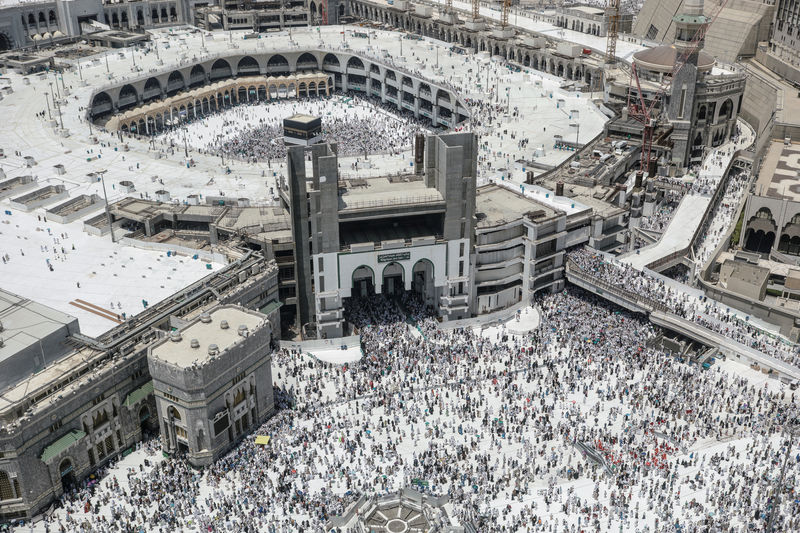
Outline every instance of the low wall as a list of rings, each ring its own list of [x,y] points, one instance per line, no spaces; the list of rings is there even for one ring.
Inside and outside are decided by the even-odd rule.
[[[0,182],[0,200],[13,195],[27,192],[33,189],[38,185],[39,185],[37,180],[31,176],[20,176]]]
[[[446,330],[451,330],[459,328],[486,327],[508,321],[515,316],[517,311],[528,306],[528,302],[523,300],[508,308],[493,312],[480,315],[472,318],[457,320],[443,322],[439,324],[439,329]]]
[[[13,199],[9,202],[11,206],[25,212],[29,212],[41,206],[62,200],[69,197],[69,193],[63,185],[57,185],[53,186],[47,186]],[[36,198],[48,190],[55,193],[45,198]]]
[[[56,206],[46,211],[46,215],[51,219],[56,222],[64,224],[72,222],[92,211],[99,209],[103,206],[98,195],[80,195]],[[62,215],[56,212],[87,199],[91,201],[88,205],[76,211],[72,211]]]
[[[281,348],[296,350],[302,352],[307,352],[322,349],[338,349],[344,345],[348,347],[359,346],[361,341],[360,335],[349,336],[330,339],[321,339],[301,341],[295,341],[281,340],[279,343]]]
[[[698,283],[708,297],[736,309],[750,314],[762,320],[780,327],[780,333],[793,341],[797,343],[800,332],[795,326],[795,321],[800,320],[800,316],[790,310],[771,305],[758,301],[753,301],[745,297],[710,283],[702,279],[697,279]]]
[[[83,221],[83,230],[91,235],[102,236],[109,234],[109,226],[107,222],[107,214],[104,212],[100,214]],[[115,230],[121,227],[124,221],[117,221],[112,223],[112,226]],[[93,224],[102,219],[103,223],[99,227]]]
[[[186,256],[198,255],[200,261],[207,262],[214,262],[224,264],[228,263],[227,257],[222,254],[176,245],[165,243],[159,243],[144,241],[128,237],[124,237],[118,242],[137,248],[154,251],[167,252],[174,252]]]

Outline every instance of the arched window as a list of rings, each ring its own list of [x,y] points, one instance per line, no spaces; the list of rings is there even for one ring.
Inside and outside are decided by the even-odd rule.
[[[233,405],[236,406],[241,403],[245,399],[246,395],[244,390],[243,388],[238,390],[234,398],[234,400]]]
[[[755,215],[756,218],[765,219],[772,219],[771,211],[767,208],[760,208]]]
[[[104,409],[93,416],[93,430],[97,429],[102,425],[106,423],[109,419],[108,412]]]

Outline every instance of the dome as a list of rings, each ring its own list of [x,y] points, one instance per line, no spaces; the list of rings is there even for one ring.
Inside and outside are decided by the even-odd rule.
[[[647,49],[635,53],[633,57],[637,65],[645,69],[656,72],[667,73],[671,73],[676,62],[677,51],[674,45],[663,45]],[[705,72],[711,70],[715,63],[714,58],[701,50],[698,54],[698,70]]]

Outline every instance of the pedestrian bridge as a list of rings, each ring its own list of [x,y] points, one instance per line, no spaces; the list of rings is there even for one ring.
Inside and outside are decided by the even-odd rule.
[[[665,304],[621,287],[609,283],[580,269],[571,258],[567,258],[565,273],[567,281],[633,312],[645,314],[653,324],[670,330],[708,346],[715,348],[728,358],[747,364],[755,363],[767,371],[771,370],[789,379],[800,380],[800,369],[795,366],[750,347],[673,313]]]

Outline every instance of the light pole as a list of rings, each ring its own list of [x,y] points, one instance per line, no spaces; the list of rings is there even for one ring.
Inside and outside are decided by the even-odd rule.
[[[58,78],[56,73],[55,70],[52,70],[55,82],[55,87],[56,91],[54,94],[58,93],[59,99],[61,96],[60,92],[61,93],[60,89],[58,85]],[[52,82],[51,85],[51,90],[52,88]]]
[[[49,120],[53,120],[52,119],[50,108],[49,101],[48,97],[50,93],[48,92],[44,92],[45,96]]]
[[[185,158],[188,159],[188,147],[186,134],[187,130],[188,129],[185,125],[182,129],[183,129],[183,136],[185,152]]]
[[[107,69],[107,73],[110,73],[110,71],[108,59],[108,51],[105,55],[105,61]]]
[[[56,101],[54,101],[54,103],[58,112],[59,119],[60,123],[60,126],[62,130],[64,129],[63,122],[63,118],[60,109],[60,104]]]
[[[102,188],[103,188],[105,203],[105,209],[106,213],[112,242],[116,243],[113,231],[112,217],[110,212],[109,207],[106,188],[104,178],[104,176],[107,170],[100,170],[100,171],[95,172],[101,176]]]

